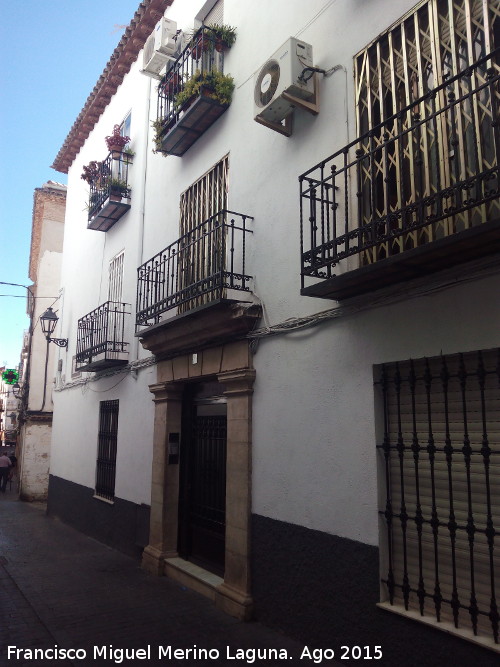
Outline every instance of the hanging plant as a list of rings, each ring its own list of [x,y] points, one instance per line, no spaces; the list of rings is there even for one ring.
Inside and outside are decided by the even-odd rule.
[[[230,48],[234,43],[236,39],[236,28],[223,24],[215,24],[209,27],[211,30],[210,35],[210,39],[213,40],[215,48],[218,52],[222,52]]]
[[[113,134],[104,138],[109,151],[112,152],[119,152],[121,153],[126,144],[130,142],[130,137],[121,135],[121,129],[119,125],[115,123],[113,130]]]
[[[187,81],[183,90],[175,96],[174,106],[178,109],[181,109],[190,103],[191,100],[201,94],[216,100],[221,104],[230,104],[234,87],[234,81],[232,76],[224,74],[217,70],[201,73],[198,69],[195,74]]]
[[[158,93],[166,97],[170,97],[179,91],[182,84],[182,75],[176,72],[171,72],[164,77],[158,86]]]
[[[99,178],[101,174],[102,162],[95,161],[91,161],[88,165],[83,166],[83,172],[80,177],[85,181],[90,184],[96,183]]]

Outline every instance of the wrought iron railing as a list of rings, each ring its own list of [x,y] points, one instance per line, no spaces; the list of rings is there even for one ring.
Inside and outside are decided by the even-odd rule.
[[[110,152],[106,159],[101,162],[96,163],[96,173],[94,178],[90,181],[90,185],[88,209],[88,221],[92,220],[100,211],[108,199],[114,195],[120,198],[130,198],[130,188],[128,184],[128,172],[129,160],[126,155],[122,153],[118,156]]]
[[[301,260],[302,288],[307,277],[326,279],[332,277],[336,265],[342,273],[451,235],[500,216],[500,188],[499,177],[500,151],[498,65],[500,50],[497,50],[426,94],[300,176],[301,214]],[[356,266],[348,259],[357,255],[360,260]]]
[[[181,109],[176,103],[177,96],[185,89],[186,83],[196,75],[202,76],[214,71],[223,72],[224,53],[215,47],[211,27],[204,26],[197,31],[158,85],[157,122],[161,125],[158,134],[164,133],[177,122]]]
[[[108,301],[78,320],[76,360],[75,366],[77,370],[99,362],[110,363],[122,361],[128,350],[128,344],[125,340],[125,332],[126,316],[130,314],[130,304]]]
[[[159,321],[161,314],[177,307],[185,311],[212,301],[224,298],[227,290],[249,291],[251,278],[246,272],[245,262],[246,236],[252,231],[247,226],[252,217],[231,211],[224,210],[215,214],[184,235],[138,268],[137,310],[136,324],[146,326]]]

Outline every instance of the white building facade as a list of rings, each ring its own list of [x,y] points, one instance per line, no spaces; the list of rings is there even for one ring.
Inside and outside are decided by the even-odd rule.
[[[137,557],[150,572],[171,577],[211,597],[220,608],[240,618],[256,617],[317,645],[382,648],[385,664],[412,664],[415,641],[423,664],[493,662],[498,644],[498,534],[500,518],[498,328],[499,174],[498,94],[500,7],[495,0],[414,1],[208,2],[143,2],[56,158],[55,168],[69,173],[59,332],[69,340],[56,381],[48,512]],[[215,24],[236,27],[236,40],[222,56],[217,49]],[[165,12],[163,40],[143,49],[160,60],[156,79],[154,63],[141,48]],[[136,155],[105,148],[114,128]]]
[[[64,231],[66,186],[50,181],[35,190],[34,197],[29,267],[29,274],[32,284],[28,291],[28,314],[30,318],[30,327],[23,342],[22,363],[22,375],[18,392],[19,426],[19,438],[17,450],[20,499],[43,501],[47,499],[50,461],[51,433],[53,410],[54,367],[58,356],[55,345],[49,345],[42,330],[39,319],[42,314],[59,300],[60,279]]]

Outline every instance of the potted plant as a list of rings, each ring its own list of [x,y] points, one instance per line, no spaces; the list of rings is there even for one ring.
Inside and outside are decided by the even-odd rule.
[[[174,72],[170,71],[169,73],[165,75],[161,81],[158,86],[158,93],[166,97],[171,97],[178,92],[182,84],[182,76],[178,72]]]
[[[195,98],[201,95],[215,99],[221,104],[226,105],[230,104],[233,90],[234,90],[234,81],[232,77],[217,70],[213,70],[208,72],[201,72],[198,70],[186,83],[183,90],[178,93],[175,98],[174,105],[177,110],[182,110],[187,108]]]
[[[83,166],[83,172],[80,177],[89,184],[95,184],[98,180],[101,174],[102,162],[95,161],[91,161],[88,165]]]
[[[215,24],[210,26],[211,30],[210,36],[214,43],[214,47],[218,52],[222,52],[230,48],[234,43],[236,39],[236,28],[223,24]]]
[[[121,135],[120,125],[115,124],[113,130],[113,134],[104,138],[109,151],[111,152],[114,159],[119,159],[123,149],[130,140],[130,137]]]
[[[110,200],[121,200],[121,198],[129,198],[130,193],[130,189],[126,181],[122,179],[116,178],[112,178],[109,180],[109,184]]]
[[[207,36],[205,35],[203,30],[199,30],[194,36],[191,40],[189,47],[190,47],[191,55],[192,59],[198,61],[201,57],[203,53],[210,50],[210,42]]]
[[[159,119],[151,121],[151,125],[154,131],[153,140],[155,147],[153,150],[154,153],[160,153],[166,156],[169,154],[162,150],[162,138],[165,133],[175,122],[176,117],[174,115],[168,120],[166,125],[165,123],[165,119]]]
[[[127,147],[124,148],[123,153],[123,160],[125,164],[132,164],[135,153],[131,148],[127,146]]]

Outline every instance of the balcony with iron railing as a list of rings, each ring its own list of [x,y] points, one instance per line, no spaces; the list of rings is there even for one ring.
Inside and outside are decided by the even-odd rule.
[[[251,233],[248,224],[253,217],[231,211],[224,210],[215,214],[189,231],[138,268],[136,325],[141,328],[159,323],[168,312],[173,316],[188,313],[198,308],[233,298],[241,292],[249,292],[252,278],[246,271],[246,247],[247,235]]]
[[[131,191],[128,182],[128,169],[131,159],[126,153],[118,152],[111,152],[103,162],[93,162],[86,167],[87,173],[86,179],[89,183],[88,222],[88,229],[100,231],[107,231],[131,208]]]
[[[340,300],[369,292],[444,269],[500,251],[500,184],[499,73],[499,49],[443,83],[300,176],[301,222],[301,271],[303,295]]]
[[[182,156],[229,107],[234,86],[232,77],[223,73],[224,65],[224,49],[230,46],[218,42],[214,28],[203,26],[194,35],[160,82],[158,86],[157,119],[153,124],[156,133],[155,144],[158,151],[171,155]]]
[[[77,343],[75,369],[79,371],[93,372],[126,365],[128,360],[128,349],[129,343],[125,341],[125,332],[127,319],[130,314],[130,304],[108,301],[78,320]]]

